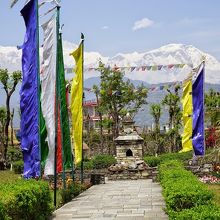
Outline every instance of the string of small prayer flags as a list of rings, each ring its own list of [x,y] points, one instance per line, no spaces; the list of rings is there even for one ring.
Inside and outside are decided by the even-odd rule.
[[[179,82],[173,82],[171,83],[170,83],[163,85],[152,87],[148,88],[149,93],[150,92],[159,91],[166,90],[170,88],[174,87],[178,85],[181,85],[183,83]]]
[[[170,88],[174,87],[178,85],[181,85],[181,82],[177,81],[175,82],[174,82],[158,86],[153,86],[149,88],[148,87],[148,92],[152,92],[166,90]],[[94,90],[91,88],[84,88],[84,91],[88,92],[92,92],[93,94]]]
[[[108,66],[107,68],[109,68],[114,71],[124,71],[128,72],[139,71],[150,71],[167,70],[181,68],[182,68],[186,65],[187,65],[191,66],[188,64],[170,64],[168,65],[150,65],[136,66],[124,67],[120,67],[116,65],[115,65],[112,67]],[[97,71],[98,68],[96,67],[88,67],[90,68],[85,68],[84,71],[87,72],[93,71]],[[65,73],[73,73],[73,68],[65,68]]]

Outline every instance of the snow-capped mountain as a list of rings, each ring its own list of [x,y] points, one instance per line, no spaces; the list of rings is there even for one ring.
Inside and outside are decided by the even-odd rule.
[[[202,51],[198,49],[191,45],[175,44],[168,44],[157,49],[142,53],[137,52],[125,54],[121,53],[116,55],[112,57],[103,57],[100,53],[96,52],[85,52],[85,57],[84,61],[85,67],[97,67],[100,59],[108,65],[127,66],[156,65],[178,64],[182,63],[187,64],[183,69],[177,69],[157,71],[158,72],[150,71],[145,72],[139,71],[133,72],[131,73],[127,72],[126,76],[134,80],[141,80],[145,81],[149,83],[160,83],[170,81],[183,80],[188,74],[191,70],[191,66],[195,67],[199,65],[199,64],[204,56],[206,60],[206,82],[220,84],[220,62],[215,58],[209,54]],[[8,68],[9,71],[13,71],[21,68],[21,52],[15,47],[6,47],[0,46],[0,68]],[[65,67],[73,67],[74,63],[73,58],[68,54],[76,49],[77,45],[66,41],[63,42],[64,57]],[[90,73],[85,73],[86,78],[90,77],[95,76]]]

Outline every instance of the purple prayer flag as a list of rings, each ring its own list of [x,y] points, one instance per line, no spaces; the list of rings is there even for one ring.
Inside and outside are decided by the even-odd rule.
[[[131,67],[131,72],[135,70],[135,67]]]
[[[20,128],[21,130],[21,148],[23,153],[24,165],[24,178],[35,178],[40,176],[40,163],[39,140],[39,129],[38,116],[39,112],[38,99],[38,75],[39,71],[38,64],[38,37],[37,6],[37,0],[30,0],[24,7],[21,11],[21,13],[24,19],[26,28],[26,32],[24,42],[22,48],[22,84],[20,92],[20,98],[21,120]]]
[[[163,66],[164,65],[158,65],[158,70],[161,70]]]
[[[192,88],[193,108],[193,130],[192,139],[195,155],[204,155],[204,66],[203,66],[198,75],[196,79],[193,83]]]

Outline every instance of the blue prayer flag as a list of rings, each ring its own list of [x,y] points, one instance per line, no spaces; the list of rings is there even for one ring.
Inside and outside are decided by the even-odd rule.
[[[193,107],[193,130],[192,139],[195,155],[204,155],[204,64],[200,69],[197,77],[193,83],[192,89]]]
[[[24,7],[21,11],[21,13],[24,19],[26,28],[26,32],[24,42],[22,46],[22,84],[20,92],[20,98],[21,120],[20,129],[21,127],[21,148],[23,153],[24,165],[24,178],[34,178],[40,176],[40,163],[39,140],[39,132],[38,113],[39,115],[38,96],[39,93],[38,88],[38,75],[39,71],[38,62],[38,37],[37,4],[37,0],[30,0]]]

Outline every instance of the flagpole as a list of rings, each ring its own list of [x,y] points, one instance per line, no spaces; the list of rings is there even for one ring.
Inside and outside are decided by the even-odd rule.
[[[55,104],[55,145],[54,162],[54,205],[56,208],[56,202],[57,182],[57,144],[58,136],[57,138],[58,124],[58,47],[59,29],[59,22],[60,6],[57,6],[57,17],[56,21],[57,29],[56,27],[57,35],[57,44],[56,53],[57,51],[56,58],[56,87]]]
[[[61,104],[61,91],[60,72],[58,77],[59,79],[58,89],[59,99],[60,106],[59,111],[60,109],[59,113],[61,117],[60,118],[61,130],[62,128],[61,135],[62,151],[62,166],[63,170],[62,173],[63,185],[64,189],[66,189],[66,185],[65,178],[66,180],[65,171],[65,164],[64,151],[63,147],[64,149],[63,134],[63,124],[61,110],[62,109]],[[62,48],[61,43],[62,45],[62,34],[60,31],[59,36],[58,43],[60,48]],[[59,54],[64,52],[62,50],[58,48],[58,54],[59,60],[61,56],[64,56],[61,54]],[[59,66],[58,68],[60,68]]]
[[[40,104],[41,106],[40,101],[40,68],[39,59],[40,61],[39,54],[39,7],[38,0],[35,1],[36,6],[36,10],[37,26],[37,34],[36,32],[37,38],[36,36],[37,42],[36,41],[37,47],[37,66],[38,70],[37,75],[37,79],[38,101],[38,135],[39,157],[40,169],[39,167],[40,174],[39,172],[39,177],[42,176],[41,173],[41,141],[40,130],[41,126],[40,121],[40,111],[41,113]]]
[[[202,62],[203,64],[203,134],[204,142],[203,140],[204,148],[204,155],[202,156],[205,156],[206,147],[205,142],[205,122],[204,124],[205,120],[205,56]]]
[[[83,102],[84,96],[84,92],[83,90],[82,97],[82,154],[81,169],[81,183],[85,182],[84,181],[83,174],[83,158],[84,160],[83,156],[84,158],[83,149]],[[84,35],[85,34],[81,33],[81,37],[82,49],[82,88],[84,88]]]

